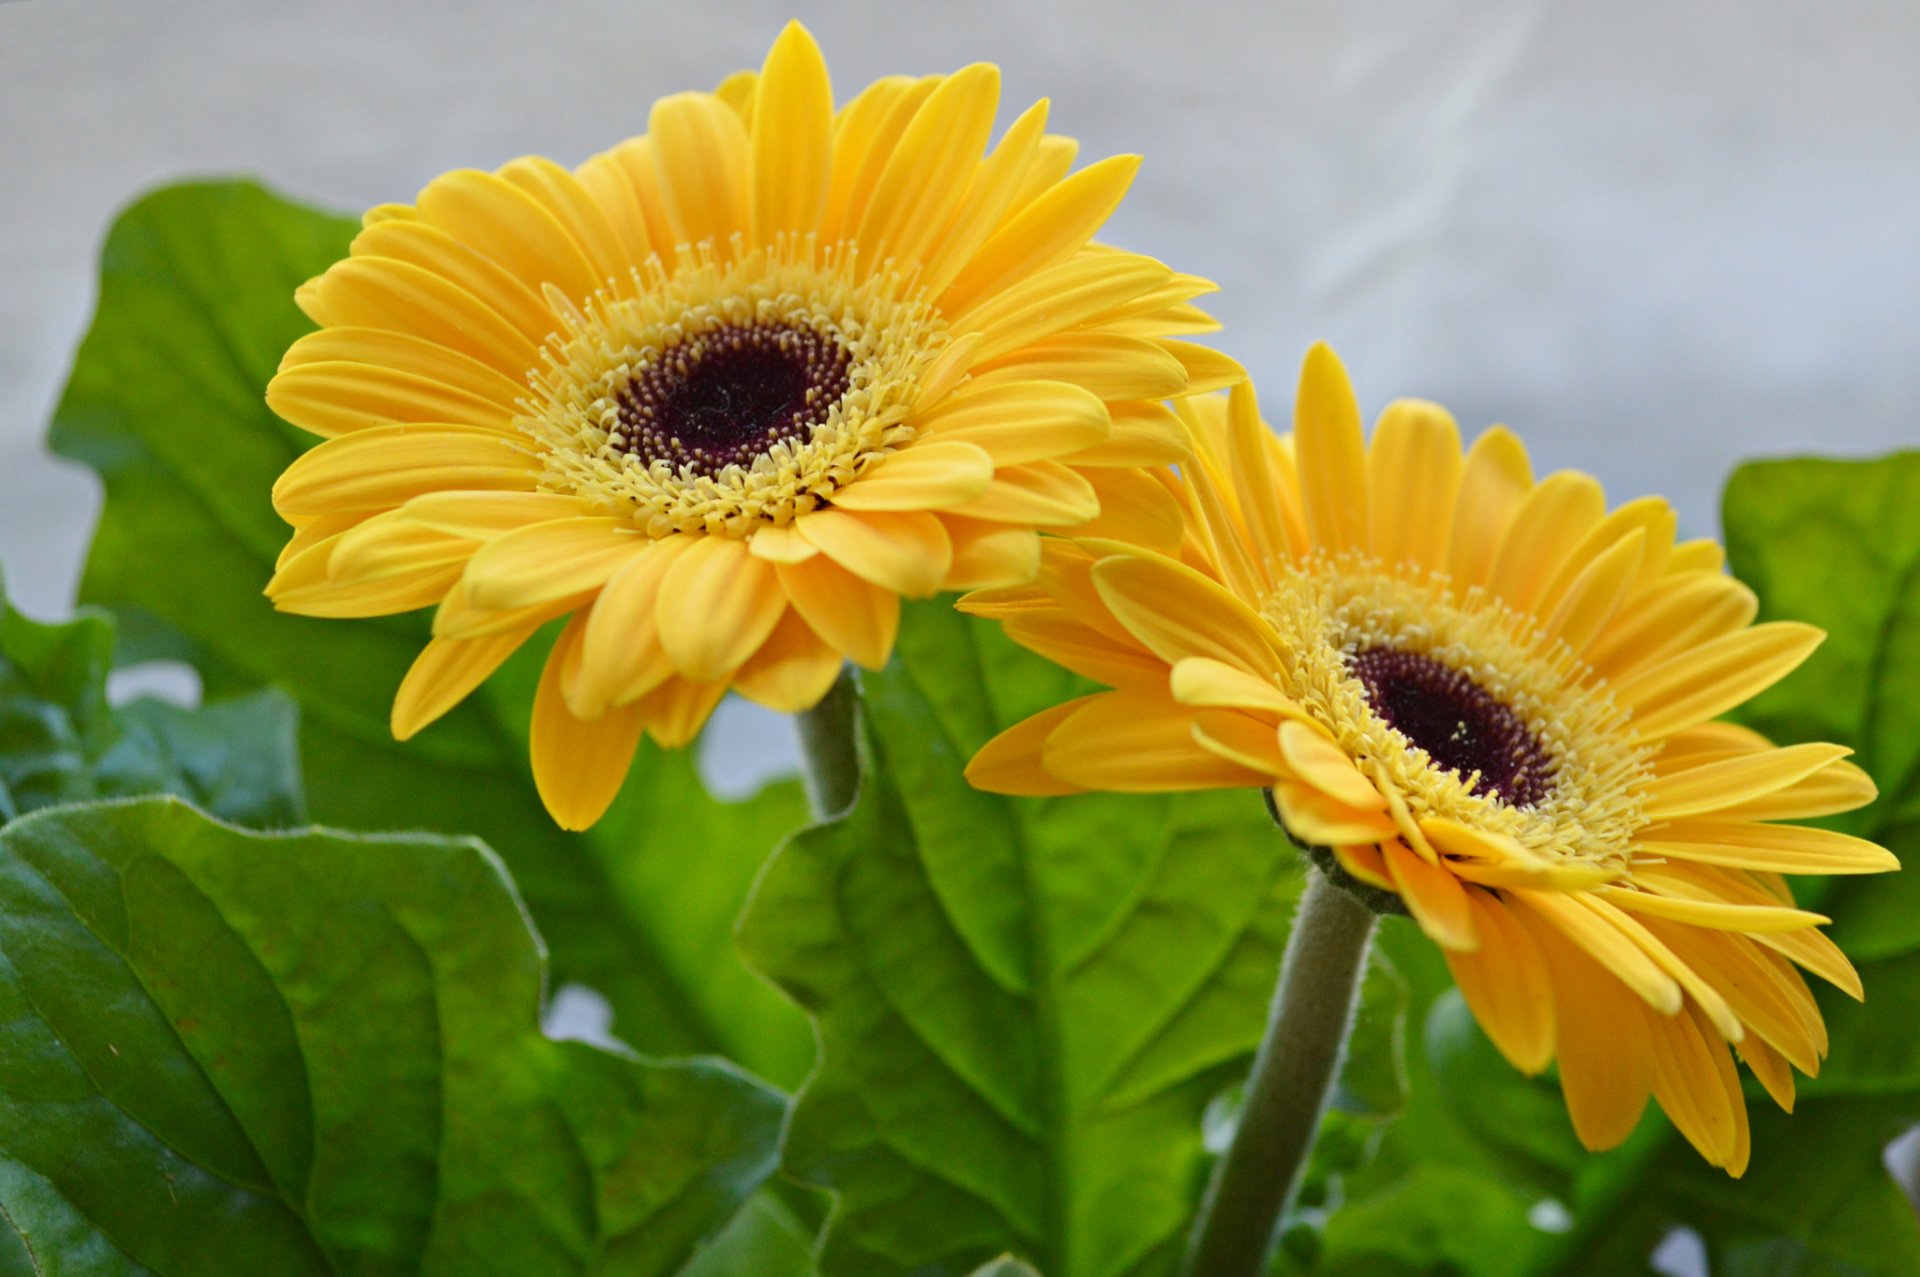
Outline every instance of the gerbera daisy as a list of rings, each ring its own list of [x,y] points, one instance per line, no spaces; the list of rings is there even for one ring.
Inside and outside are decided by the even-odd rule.
[[[1821,632],[1789,621],[1755,625],[1755,596],[1722,571],[1722,551],[1706,540],[1675,544],[1675,514],[1664,500],[1645,497],[1609,511],[1598,482],[1567,471],[1536,480],[1519,439],[1495,427],[1464,451],[1449,415],[1427,402],[1391,404],[1366,444],[1354,395],[1337,357],[1320,346],[1306,360],[1290,439],[1263,425],[1250,387],[1181,407],[1198,447],[1174,482],[1190,517],[1183,543],[1157,551],[1116,540],[1049,541],[1035,585],[972,593],[962,607],[1001,620],[1014,640],[1112,688],[1038,714],[987,744],[968,769],[975,785],[1008,793],[1263,787],[1288,832],[1344,880],[1407,912],[1444,952],[1468,1005],[1506,1059],[1531,1075],[1555,1062],[1577,1135],[1593,1150],[1616,1146],[1635,1126],[1651,1093],[1705,1158],[1738,1176],[1750,1155],[1746,1113],[1730,1047],[1783,1108],[1793,1105],[1792,1069],[1816,1073],[1828,1042],[1800,966],[1860,997],[1855,970],[1790,893],[1782,874],[1869,873],[1898,867],[1883,848],[1833,831],[1772,823],[1847,811],[1873,798],[1873,783],[1832,744],[1775,745],[1747,728],[1713,720],[1786,675],[1819,644]]]
[[[1037,528],[1100,528],[1103,506],[1178,526],[1178,508],[1138,466],[1179,457],[1185,433],[1161,400],[1231,382],[1231,361],[1177,338],[1214,327],[1190,302],[1210,284],[1090,240],[1124,195],[1138,161],[1120,156],[1071,172],[1076,144],[1046,132],[1047,103],[1028,109],[988,148],[1000,91],[995,66],[877,81],[838,110],[814,40],[795,23],[776,41],[761,71],[655,103],[646,132],[570,170],[538,157],[436,178],[413,203],[372,209],[347,258],[299,290],[298,303],[321,328],[291,348],[267,396],[284,418],[325,438],[277,482],[275,507],[296,529],[267,593],[283,611],[362,617],[435,606],[434,637],[397,692],[392,730],[405,739],[458,703],[543,624],[570,616],[549,658],[532,719],[533,774],[550,812],[570,829],[593,824],[615,795],[643,731],[668,747],[688,743],[729,688],[779,711],[803,711],[829,691],[845,659],[878,667],[891,652],[901,597],[1030,578],[1038,560]]]

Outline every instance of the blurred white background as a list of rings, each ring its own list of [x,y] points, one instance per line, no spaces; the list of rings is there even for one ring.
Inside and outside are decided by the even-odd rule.
[[[1081,136],[1086,156],[1138,150],[1148,162],[1107,237],[1222,282],[1220,343],[1247,363],[1282,413],[1305,344],[1326,336],[1344,352],[1370,409],[1405,393],[1447,402],[1469,428],[1502,419],[1523,431],[1543,468],[1574,465],[1600,474],[1617,495],[1666,492],[1693,533],[1714,532],[1718,486],[1738,457],[1796,451],[1868,453],[1920,440],[1920,5],[1908,0],[1750,0],[1418,3],[1094,2],[660,4],[634,0],[486,0],[457,4],[297,0],[18,0],[0,4],[0,554],[14,597],[40,616],[66,612],[98,498],[91,476],[44,455],[43,428],[92,305],[94,256],[112,214],[145,186],[185,175],[252,173],[303,198],[344,209],[409,197],[437,171],[539,151],[571,163],[642,127],[650,100],[753,63],[795,9],[824,43],[841,96],[879,74],[1000,61],[1010,108],[1051,95],[1056,128]]]

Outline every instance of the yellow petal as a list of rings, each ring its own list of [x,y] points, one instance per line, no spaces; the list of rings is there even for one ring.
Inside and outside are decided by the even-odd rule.
[[[596,288],[627,275],[634,264],[613,225],[596,200],[571,172],[544,157],[530,156],[511,161],[499,170],[500,177],[526,193],[561,226],[590,265]]]
[[[410,499],[393,517],[419,527],[478,541],[489,540],[520,527],[574,517],[589,517],[595,513],[590,503],[569,495],[532,491],[445,491],[429,493]]]
[[[1395,836],[1397,829],[1392,818],[1380,812],[1356,810],[1335,801],[1316,788],[1296,782],[1280,782],[1271,788],[1289,834],[1302,844],[1312,846],[1332,846],[1361,843],[1377,843]]]
[[[838,509],[865,511],[911,511],[960,507],[982,496],[994,481],[995,461],[984,449],[966,442],[937,439],[919,443],[891,454],[859,475],[856,481],[836,489],[831,500]]]
[[[1101,559],[1092,571],[1092,583],[1112,615],[1130,634],[1169,664],[1191,657],[1207,657],[1227,663],[1258,677],[1269,677],[1279,665],[1267,637],[1266,623],[1242,601],[1191,568],[1156,555],[1115,555]]]
[[[1194,740],[1223,759],[1268,778],[1269,783],[1289,778],[1289,770],[1282,758],[1272,723],[1236,710],[1211,709],[1199,711],[1195,716],[1191,730]]]
[[[1290,718],[1279,725],[1278,741],[1289,768],[1299,780],[1316,788],[1343,805],[1364,811],[1381,811],[1388,807],[1387,799],[1356,767],[1353,760],[1322,731],[1297,719]]]
[[[625,520],[609,517],[583,517],[556,520],[517,529],[486,544],[468,563],[465,582],[473,603],[483,609],[504,610],[529,607],[601,586],[628,559],[646,550],[652,543]]]
[[[320,515],[350,511],[374,511],[393,508],[425,493],[446,490],[531,490],[540,472],[540,462],[522,442],[495,430],[458,426],[400,425],[365,429],[324,442],[296,459],[273,487],[274,508],[284,516]]]
[[[813,557],[820,552],[799,533],[792,523],[780,525],[761,525],[748,541],[749,550],[757,557],[772,563],[797,563]]]
[[[794,20],[785,27],[766,57],[757,88],[758,103],[751,134],[752,224],[755,243],[772,246],[780,232],[805,232],[815,228],[824,209],[829,185],[834,108],[829,73],[818,46],[804,26]]]
[[[1690,819],[1642,837],[1637,846],[1645,853],[1728,867],[1805,874],[1856,874],[1886,872],[1900,868],[1894,854],[1867,840],[1829,830],[1798,826],[1739,821],[1715,821]]]
[[[340,535],[328,564],[328,579],[339,584],[368,582],[463,563],[477,550],[479,542],[396,520],[394,513],[377,516]]]
[[[1480,941],[1474,950],[1444,949],[1443,953],[1468,1006],[1493,1043],[1510,1063],[1529,1076],[1541,1073],[1553,1058],[1556,1036],[1553,990],[1544,958],[1527,930],[1495,897],[1477,888],[1466,891],[1472,931]]]
[[[1037,574],[1041,553],[1040,538],[1036,532],[1020,527],[944,514],[941,518],[952,546],[953,559],[940,590],[968,590],[1030,582]]]
[[[1686,1013],[1652,1025],[1651,1078],[1655,1095],[1675,1125],[1711,1165],[1733,1168],[1744,1125],[1744,1103],[1740,1098],[1737,1079],[1730,1084],[1722,1078],[1733,1071],[1725,1043],[1718,1041],[1694,1008],[1687,1008]]]
[[[1006,618],[1001,624],[1008,638],[1070,671],[1111,686],[1131,685],[1164,679],[1167,665],[1133,643],[1121,643],[1084,625],[1060,611],[1036,611]]]
[[[988,792],[1025,796],[1050,796],[1083,792],[1081,788],[1056,778],[1041,761],[1046,741],[1056,728],[1096,697],[1083,697],[1049,708],[998,734],[979,749],[965,769],[966,779],[975,787]]]
[[[1615,701],[1633,712],[1631,727],[1648,741],[1709,719],[1753,697],[1793,671],[1825,638],[1823,630],[1796,622],[1770,622],[1702,644],[1695,649],[1619,680],[1613,687]]]
[[[1695,926],[1746,933],[1761,933],[1792,930],[1829,923],[1831,919],[1819,914],[1778,906],[1763,906],[1678,899],[1648,892],[1604,886],[1595,890],[1598,897],[1624,910],[1688,923]]]
[[[1869,773],[1850,763],[1836,761],[1807,778],[1762,797],[1748,799],[1715,812],[1720,819],[1766,821],[1809,819],[1854,810],[1873,802],[1879,792]]]
[[[1556,1050],[1562,1087],[1576,1133],[1584,1147],[1597,1152],[1621,1144],[1637,1125],[1650,1094],[1650,1018],[1616,977],[1568,940],[1545,918],[1524,909],[1512,911],[1547,957],[1555,1003]]]
[[[630,704],[663,684],[675,671],[675,663],[662,642],[659,622],[661,585],[669,569],[703,537],[676,535],[654,541],[644,552],[629,557],[605,582],[595,602],[581,644],[578,674],[567,687],[570,707],[578,714],[593,716],[612,706]]]
[[[1078,536],[1103,538],[1140,546],[1168,556],[1178,556],[1186,528],[1184,511],[1169,489],[1156,476],[1139,470],[1097,469],[1081,472],[1081,477],[1093,487],[1099,499],[1099,516],[1073,529]]]
[[[1270,778],[1227,760],[1195,741],[1191,732],[1196,712],[1174,703],[1163,688],[1148,685],[1104,693],[1084,701],[1055,727],[1043,746],[1042,760],[1047,773],[1081,788],[1127,792],[1158,792],[1229,787],[1260,787]]]
[[[504,430],[512,427],[513,407],[411,372],[370,364],[338,361],[299,364],[278,374],[267,386],[267,403],[280,417],[325,438],[383,425],[403,423],[444,423]]]
[[[421,193],[417,204],[423,220],[483,254],[534,289],[550,283],[576,302],[591,294],[603,281],[577,242],[540,202],[501,175],[468,169],[451,172],[433,180]],[[518,365],[524,372],[538,363],[523,361]]]
[[[1009,212],[1038,155],[1048,114],[1048,104],[1044,99],[1030,107],[1010,125],[995,148],[975,170],[971,183],[955,217],[924,253],[921,280],[929,295],[941,295]]]
[[[1154,343],[1174,358],[1184,370],[1186,380],[1185,393],[1202,394],[1230,388],[1247,380],[1246,370],[1233,358],[1213,348],[1186,341],[1163,338]]]
[[[1078,157],[1079,145],[1076,139],[1062,135],[1046,134],[1040,140],[1028,170],[1009,205],[1010,210],[1020,210],[1064,180]]]
[[[944,313],[957,313],[975,301],[1068,257],[1083,248],[1120,203],[1139,168],[1138,156],[1116,156],[1092,165],[1048,188],[1016,212],[992,235],[935,304]]]
[[[1753,1030],[1741,1042],[1741,1046],[1760,1037],[1810,1075],[1818,1073],[1826,1035],[1809,1031],[1819,1026],[1819,1011],[1804,983],[1787,964],[1743,937],[1702,931],[1689,924],[1645,918],[1647,926],[1719,990],[1742,1022]]]
[[[949,322],[959,331],[979,331],[986,337],[977,357],[983,363],[1015,350],[1028,343],[1060,333],[1157,287],[1171,276],[1171,268],[1150,258],[1123,252],[1078,255],[1020,281],[951,317]]]
[[[1526,450],[1518,438],[1501,426],[1485,431],[1472,446],[1464,463],[1452,530],[1448,540],[1447,571],[1455,586],[1462,591],[1486,582],[1501,543],[1514,516],[1534,483]]]
[[[1810,743],[1717,761],[1657,776],[1647,788],[1643,810],[1648,821],[1662,821],[1714,812],[1789,787],[1853,752],[1844,746]]]
[[[1295,436],[1305,517],[1315,545],[1330,552],[1366,549],[1369,523],[1369,503],[1366,485],[1366,460],[1359,410],[1347,373],[1332,349],[1319,343],[1310,350],[1302,370],[1295,411]]]
[[[692,743],[729,687],[725,679],[703,684],[675,676],[645,696],[632,707],[644,724],[646,732],[663,748],[680,748]]]
[[[315,364],[341,363],[382,369],[445,386],[452,392],[497,405],[511,417],[518,399],[525,394],[525,381],[505,375],[470,355],[415,335],[367,327],[340,326],[309,333],[295,341],[282,358],[279,373]]]
[[[1573,899],[1625,936],[1651,958],[1659,969],[1674,979],[1694,1005],[1709,1017],[1716,1031],[1729,1042],[1738,1042],[1744,1035],[1743,1028],[1723,997],[1706,981],[1646,927],[1598,893],[1581,893]]]
[[[433,621],[433,633],[436,638],[459,639],[480,638],[520,628],[535,627],[572,612],[593,600],[598,588],[560,597],[529,607],[501,610],[483,608],[473,603],[465,581],[456,579],[439,602]]]
[[[798,713],[817,705],[835,683],[845,663],[842,654],[813,630],[796,610],[787,609],[765,643],[733,674],[732,685],[742,696],[779,713]]]
[[[1096,446],[1110,437],[1108,407],[1096,396],[1076,385],[1051,381],[1020,382],[1013,381],[956,394],[916,420],[916,427],[942,442],[959,441],[985,450],[1000,467],[1056,458]]]
[[[1194,708],[1223,708],[1257,710],[1292,717],[1305,717],[1306,711],[1269,681],[1246,672],[1236,666],[1206,657],[1189,657],[1172,664],[1168,688],[1175,700]]]
[[[1117,402],[1106,405],[1112,423],[1105,439],[1070,458],[1076,466],[1148,467],[1179,464],[1188,458],[1192,449],[1186,431],[1175,414],[1162,404],[1154,402]]]
[[[819,635],[858,664],[874,670],[885,665],[891,653],[899,624],[900,598],[896,592],[862,579],[825,554],[799,562],[776,564],[779,583],[793,606]]]
[[[903,264],[919,260],[957,211],[988,143],[999,99],[1000,79],[998,67],[978,62],[948,76],[929,96],[908,124],[878,180],[855,237],[863,264],[876,265],[889,257]]]
[[[828,508],[801,516],[794,524],[800,535],[836,562],[869,581],[908,597],[923,597],[936,592],[952,564],[952,547],[942,523],[926,512],[847,512]]]
[[[594,720],[577,719],[566,704],[561,685],[566,665],[574,658],[588,618],[582,612],[563,631],[548,660],[535,697],[530,735],[530,749],[536,789],[553,819],[564,829],[583,830],[597,822],[614,800],[629,769],[643,728],[638,711],[633,707],[611,710]]]
[[[1246,522],[1251,537],[1252,561],[1248,576],[1258,581],[1261,589],[1271,588],[1271,564],[1283,555],[1297,556],[1309,550],[1309,537],[1292,474],[1283,473],[1284,462],[1273,433],[1261,417],[1252,383],[1243,382],[1232,389],[1225,418],[1226,472],[1230,475],[1236,508]]]
[[[1605,514],[1605,496],[1600,484],[1589,475],[1563,470],[1547,477],[1522,500],[1496,550],[1488,578],[1489,589],[1514,609],[1524,612],[1534,609],[1567,556]]]
[[[1189,386],[1186,368],[1159,343],[1114,334],[1069,332],[1033,341],[1006,355],[975,365],[974,374],[984,385],[1010,381],[1052,380],[1078,385],[1103,400],[1165,399],[1185,392]]]
[[[1619,611],[1640,570],[1647,547],[1645,530],[1635,530],[1594,559],[1566,589],[1541,627],[1543,636],[1560,638],[1573,652],[1583,652],[1594,636]]]
[[[724,260],[731,235],[749,231],[750,138],[738,114],[711,93],[683,93],[656,100],[649,117],[648,136],[653,146],[656,177],[672,232],[678,244],[713,243]]]
[[[1451,526],[1463,468],[1460,437],[1453,418],[1439,405],[1415,400],[1400,400],[1389,405],[1377,422],[1367,457],[1371,549],[1374,555],[1388,565],[1406,564],[1426,571],[1444,568],[1447,560],[1447,534]]]
[[[1649,1005],[1664,1015],[1676,1015],[1683,1003],[1681,987],[1671,975],[1661,969],[1645,951],[1618,928],[1581,903],[1578,895],[1521,888],[1512,890],[1512,896],[1640,996]]]
[[[982,496],[952,507],[950,512],[969,518],[1042,527],[1071,527],[1085,524],[1099,514],[1098,492],[1084,476],[1057,462],[1041,461],[998,470]]]
[[[1383,891],[1395,892],[1396,888],[1387,871],[1384,859],[1377,846],[1364,844],[1338,845],[1333,850],[1337,863],[1350,875],[1365,884]]]
[[[1394,840],[1380,844],[1387,867],[1397,890],[1424,933],[1444,949],[1463,952],[1478,949],[1480,942],[1466,888],[1446,869],[1429,863]]]
[[[657,614],[661,642],[682,675],[692,682],[710,682],[727,676],[763,645],[786,608],[786,598],[778,583],[775,566],[751,555],[743,541],[727,537],[701,536],[670,565],[660,585]]]
[[[1791,1069],[1783,1054],[1757,1037],[1750,1037],[1736,1046],[1737,1053],[1747,1064],[1768,1094],[1785,1113],[1792,1114],[1795,1102],[1795,1084]]]
[[[841,111],[835,122],[831,183],[826,211],[821,222],[821,241],[828,243],[851,236],[900,138],[921,105],[940,83],[941,77],[892,76],[874,82]]]
[[[472,640],[432,639],[417,657],[397,691],[391,714],[391,730],[396,740],[407,740],[452,709],[496,670],[534,631],[523,628]]]
[[[1743,630],[1753,621],[1759,607],[1755,594],[1743,584],[1716,571],[1693,571],[1667,577],[1629,596],[1615,618],[1598,632],[1585,655],[1588,662],[1601,676],[1616,680],[1695,648],[1709,640]]]

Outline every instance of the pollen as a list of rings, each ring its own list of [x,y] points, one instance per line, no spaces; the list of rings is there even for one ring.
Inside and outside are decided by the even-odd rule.
[[[1283,572],[1263,611],[1277,633],[1284,661],[1276,682],[1315,716],[1375,783],[1403,794],[1415,816],[1440,816],[1507,834],[1542,855],[1612,865],[1624,864],[1644,819],[1640,810],[1654,750],[1638,740],[1625,713],[1580,659],[1527,618],[1477,589],[1459,592],[1440,574],[1411,579],[1364,556],[1318,554]]]
[[[671,269],[656,257],[582,306],[567,309],[515,424],[536,442],[543,456],[542,489],[585,498],[655,537],[687,531],[744,537],[761,524],[783,524],[830,501],[832,493],[916,436],[908,419],[924,372],[950,341],[943,322],[921,298],[911,274],[854,271],[850,253],[818,251],[810,239],[745,253],[736,242],[727,261],[710,248],[684,251]]]

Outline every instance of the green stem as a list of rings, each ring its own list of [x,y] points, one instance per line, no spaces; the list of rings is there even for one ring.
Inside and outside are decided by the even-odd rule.
[[[1371,909],[1311,869],[1284,956],[1269,1022],[1249,1078],[1244,1105],[1231,1146],[1219,1164],[1201,1208],[1184,1270],[1190,1277],[1256,1277],[1263,1270],[1279,1221],[1297,1189],[1352,1022],[1375,918]]]
[[[859,768],[855,734],[858,699],[851,668],[843,668],[832,688],[816,706],[795,716],[804,758],[803,780],[815,818],[825,820],[841,814],[852,806],[858,790]]]

